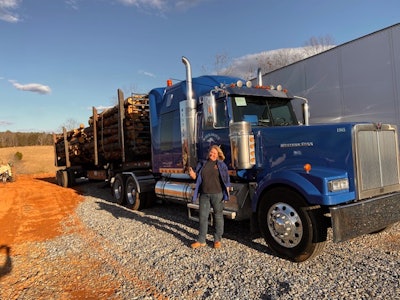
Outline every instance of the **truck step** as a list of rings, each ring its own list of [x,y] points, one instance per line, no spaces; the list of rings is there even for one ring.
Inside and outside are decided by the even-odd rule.
[[[195,203],[188,203],[187,206],[188,211],[188,215],[189,219],[194,221],[199,222],[199,204]],[[231,219],[235,219],[236,217],[236,212],[225,210],[223,210],[223,214],[226,218]],[[213,209],[211,206],[209,217],[209,225],[213,226]]]

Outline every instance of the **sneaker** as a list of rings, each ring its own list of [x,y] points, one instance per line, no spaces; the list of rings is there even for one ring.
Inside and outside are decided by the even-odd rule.
[[[206,243],[201,243],[197,241],[191,244],[191,248],[194,249],[206,246]]]
[[[214,248],[217,249],[221,248],[222,245],[220,241],[216,241],[215,243],[214,241]]]

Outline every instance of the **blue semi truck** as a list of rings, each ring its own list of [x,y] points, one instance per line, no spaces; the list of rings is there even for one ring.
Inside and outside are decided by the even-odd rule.
[[[396,126],[380,123],[340,123],[309,126],[307,99],[292,96],[280,87],[264,86],[259,75],[256,87],[238,78],[222,76],[204,76],[193,78],[189,61],[183,56],[182,61],[186,67],[186,80],[163,88],[156,88],[144,95],[133,95],[125,100],[120,89],[118,105],[99,114],[95,108],[87,126],[54,136],[56,165],[63,168],[56,173],[57,182],[63,186],[70,186],[79,178],[104,179],[109,182],[116,202],[134,209],[140,209],[152,204],[155,199],[180,202],[187,206],[189,218],[196,220],[199,206],[192,199],[194,184],[188,174],[188,168],[196,166],[198,160],[206,158],[210,145],[219,144],[224,151],[231,178],[230,201],[225,204],[224,213],[226,218],[238,220],[250,219],[253,227],[259,230],[271,250],[279,256],[298,263],[314,257],[321,252],[327,239],[328,228],[332,228],[334,242],[344,241],[365,234],[379,232],[400,220],[400,181],[398,140]],[[292,101],[303,101],[303,114],[300,121],[292,108]]]

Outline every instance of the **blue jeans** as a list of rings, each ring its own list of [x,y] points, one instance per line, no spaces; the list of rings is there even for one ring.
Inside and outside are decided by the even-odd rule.
[[[214,224],[215,228],[214,235],[214,242],[221,241],[224,229],[223,207],[224,207],[222,199],[224,198],[222,192],[217,194],[201,194],[199,200],[199,229],[198,242],[202,243],[206,243],[206,237],[208,230],[208,219],[210,211],[212,205],[214,212]]]

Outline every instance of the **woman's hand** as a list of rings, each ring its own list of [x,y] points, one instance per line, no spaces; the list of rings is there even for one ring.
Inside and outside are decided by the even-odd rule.
[[[192,167],[189,167],[189,175],[192,179],[196,179],[196,174],[193,170]]]

